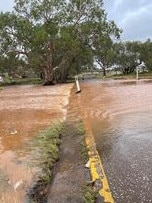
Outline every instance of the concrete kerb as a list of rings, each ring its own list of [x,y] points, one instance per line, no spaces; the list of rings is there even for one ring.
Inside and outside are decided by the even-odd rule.
[[[104,169],[98,152],[96,148],[96,146],[93,134],[91,128],[88,124],[86,120],[84,120],[83,123],[84,123],[84,127],[86,131],[86,144],[88,151],[89,159],[88,163],[88,167],[90,170],[91,175],[92,179],[92,183],[93,181],[95,186],[98,190],[99,192],[99,194],[104,200],[104,202],[110,203],[114,203],[114,200],[112,196],[106,175],[104,171]]]

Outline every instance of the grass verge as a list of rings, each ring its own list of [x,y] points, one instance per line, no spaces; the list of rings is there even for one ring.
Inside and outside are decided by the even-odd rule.
[[[37,152],[36,150],[37,158],[36,156],[38,168],[39,167],[41,169],[39,173],[34,176],[33,184],[32,185],[28,192],[29,202],[36,203],[42,202],[46,202],[48,191],[48,187],[53,177],[52,170],[55,164],[59,159],[59,146],[61,143],[61,138],[62,134],[64,131],[65,125],[62,123],[50,127],[40,132],[34,141],[34,142],[37,147]]]
[[[80,123],[73,125],[66,123],[62,123],[55,125],[54,125],[47,129],[40,132],[34,141],[34,145],[37,146],[37,151],[33,153],[37,154],[37,159],[36,163],[38,163],[38,168],[40,168],[41,169],[39,173],[34,176],[34,180],[32,185],[28,192],[28,202],[31,203],[39,203],[43,202],[43,203],[47,202],[47,198],[49,190],[50,184],[53,178],[53,170],[56,163],[60,158],[60,146],[62,139],[62,135],[67,135],[71,136],[71,132],[73,135],[73,133],[80,138],[80,143],[79,141],[80,147],[80,155],[84,164],[84,168],[88,160],[88,153],[85,142],[85,131],[82,122],[78,122]],[[96,201],[97,192],[95,187],[91,184],[88,184],[86,181],[86,184],[81,186],[81,192],[84,202],[85,203],[95,203]]]

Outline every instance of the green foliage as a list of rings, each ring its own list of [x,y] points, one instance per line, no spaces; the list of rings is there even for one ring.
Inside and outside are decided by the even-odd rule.
[[[128,74],[132,73],[136,70],[136,66],[140,64],[141,62],[140,52],[141,50],[141,42],[136,41],[134,42],[127,42],[119,43],[115,44],[115,50],[117,55],[116,56],[115,60],[115,64],[117,64],[120,68],[124,74]]]
[[[20,59],[21,56],[24,56],[25,65],[21,68],[29,67],[33,67],[35,71],[41,72],[40,70],[44,71],[45,81],[54,79],[61,82],[65,81],[72,68],[79,72],[83,66],[92,66],[95,56],[97,57],[104,58],[104,63],[108,63],[108,61],[111,56],[111,47],[108,44],[110,39],[119,37],[120,31],[116,26],[113,21],[108,21],[106,18],[106,14],[103,8],[103,2],[100,0],[95,1],[93,0],[68,0],[70,1],[62,0],[44,0],[40,1],[36,0],[15,0],[15,10],[11,13],[0,13],[0,23],[1,55],[7,58],[11,52],[13,56],[12,60]],[[110,57],[105,57],[105,51],[103,54],[103,49],[107,48],[106,54]],[[14,63],[14,67],[19,66],[18,63]],[[58,70],[53,68],[58,67]]]
[[[140,54],[141,62],[142,60],[145,64],[148,70],[151,71],[152,69],[152,56],[151,58],[152,50],[152,43],[150,39],[147,40],[147,41],[141,44],[141,50]]]

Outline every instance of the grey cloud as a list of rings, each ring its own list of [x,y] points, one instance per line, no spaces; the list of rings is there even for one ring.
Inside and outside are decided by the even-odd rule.
[[[118,26],[119,27],[123,29],[122,39],[125,40],[144,40],[148,38],[152,38],[152,12],[151,14],[152,8],[152,1],[150,0],[103,0],[104,2],[105,8],[108,13],[108,19],[112,20],[116,21],[115,22]],[[13,4],[14,0],[0,0],[0,11],[11,11],[13,7]]]
[[[129,40],[130,39],[144,40],[152,37],[152,12],[151,14],[152,5],[151,7],[150,5],[151,9],[141,8],[140,10],[130,14],[131,15],[126,16],[126,17],[119,25],[125,29],[125,31],[122,36],[124,38]]]
[[[110,20],[114,20],[118,26],[119,27],[123,29],[122,39],[125,40],[145,40],[152,37],[152,12],[151,14],[152,8],[152,4],[151,0],[114,0],[112,4],[110,0],[105,0],[105,4],[106,10],[108,13],[108,17]]]

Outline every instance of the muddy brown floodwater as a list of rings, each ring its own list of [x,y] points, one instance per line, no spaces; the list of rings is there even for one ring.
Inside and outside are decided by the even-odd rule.
[[[115,202],[118,203],[147,203],[152,202],[152,194],[151,196],[152,188],[152,81],[147,80],[131,81],[107,81],[95,80],[93,81],[85,81],[81,86],[82,88],[82,92],[78,99],[81,103],[81,107],[84,115],[91,127],[93,132],[98,150],[102,160],[103,164]]]
[[[81,82],[81,94],[75,94],[71,100],[69,120],[73,121],[81,118],[85,118],[92,129],[98,150],[102,160],[103,164],[114,199],[116,203],[147,203],[152,202],[151,192],[152,190],[152,102],[152,82],[148,80],[130,81],[119,81],[85,80]],[[33,86],[21,86],[7,87],[0,91],[0,202],[9,203],[20,203],[24,202],[24,198],[25,192],[31,182],[31,178],[37,169],[31,165],[32,156],[28,146],[26,143],[42,129],[44,129],[52,123],[66,118],[68,100],[72,84],[60,85],[51,87]]]
[[[30,86],[32,85],[6,87],[0,91],[0,202],[8,203],[12,202],[17,203],[25,202],[24,201],[25,192],[31,182],[31,178],[37,169],[32,166],[30,159],[32,160],[31,154],[28,145],[25,144],[41,130],[49,126],[53,123],[64,120],[66,117],[66,109],[68,104],[68,100],[72,86],[72,84],[67,84],[65,85],[60,85],[48,87],[38,86]]]

